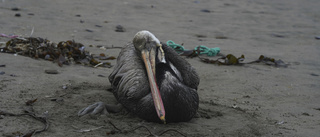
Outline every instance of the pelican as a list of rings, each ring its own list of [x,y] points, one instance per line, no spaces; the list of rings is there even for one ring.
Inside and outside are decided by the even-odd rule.
[[[117,60],[117,64],[109,77],[109,80],[112,86],[113,93],[115,97],[120,104],[118,107],[122,106],[139,117],[148,121],[161,123],[176,122],[183,122],[191,120],[197,112],[199,104],[199,99],[197,91],[197,88],[199,84],[199,77],[195,70],[186,60],[181,57],[170,47],[162,43],[149,31],[144,30],[139,32],[133,37],[133,42],[122,48]],[[114,109],[115,107],[101,102],[92,105],[79,111],[78,115],[80,116],[91,113],[98,113],[108,111],[117,111],[120,109]]]

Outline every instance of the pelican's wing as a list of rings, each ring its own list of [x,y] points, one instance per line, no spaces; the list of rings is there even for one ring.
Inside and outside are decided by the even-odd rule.
[[[124,106],[131,105],[135,105],[131,103],[133,102],[132,101],[138,100],[150,93],[150,89],[148,79],[145,70],[144,64],[139,55],[132,44],[127,44],[122,50],[119,55],[117,60],[117,64],[115,67],[114,71],[110,74],[109,79],[113,89],[113,92],[118,101],[124,105]]]
[[[179,55],[170,47],[164,44],[161,44],[164,46],[162,46],[166,56],[167,60],[173,64],[180,73],[181,77],[182,75],[183,83],[187,86],[191,88],[196,89],[197,89],[198,86],[200,81],[199,77],[195,69],[184,59]]]

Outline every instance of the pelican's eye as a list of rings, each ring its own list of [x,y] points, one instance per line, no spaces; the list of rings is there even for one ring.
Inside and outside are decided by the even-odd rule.
[[[142,51],[143,48],[144,50],[146,43],[144,39],[136,38],[133,40],[133,43],[134,45],[137,50]]]

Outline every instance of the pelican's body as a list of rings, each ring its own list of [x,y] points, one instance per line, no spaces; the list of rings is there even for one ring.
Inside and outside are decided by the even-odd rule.
[[[112,86],[114,96],[119,102],[121,104],[116,107],[100,102],[91,105],[79,111],[78,115],[81,116],[85,115],[89,113],[93,114],[102,113],[106,114],[108,110],[115,112],[120,110],[121,105],[141,118],[149,121],[166,123],[167,122],[178,122],[189,121],[196,114],[199,103],[199,98],[197,92],[197,87],[199,83],[199,78],[194,68],[185,60],[177,54],[174,50],[167,46],[160,44],[159,40],[154,35],[148,31],[140,31],[135,35],[132,43],[125,46],[120,53],[117,60],[117,64],[109,77],[110,82]]]
[[[199,101],[198,95],[196,90],[199,83],[199,78],[194,68],[185,60],[181,57],[171,48],[165,45],[161,45],[158,39],[151,33],[147,31],[141,31],[136,34],[135,38],[139,37],[139,33],[143,33],[140,39],[145,39],[145,42],[141,42],[147,47],[151,45],[157,45],[154,56],[156,57],[154,64],[150,64],[155,66],[154,75],[157,87],[158,87],[162,101],[164,109],[165,117],[165,122],[176,122],[189,121],[197,112]],[[141,50],[137,49],[137,43],[134,39],[133,43],[129,44],[123,48],[118,57],[117,64],[109,77],[113,90],[114,95],[123,106],[141,118],[147,120],[147,121],[160,122],[161,116],[157,115],[157,107],[154,100],[151,89],[150,81],[144,60],[142,59]],[[163,55],[163,57],[158,57]]]

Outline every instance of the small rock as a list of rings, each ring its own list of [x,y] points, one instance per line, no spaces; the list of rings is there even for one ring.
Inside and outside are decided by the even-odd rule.
[[[60,73],[56,70],[45,70],[45,73],[50,74],[57,74]]]
[[[5,74],[5,72],[3,71],[1,71],[0,74],[1,75]]]
[[[95,27],[103,27],[100,25],[95,25]]]
[[[228,39],[228,37],[224,36],[217,36],[214,38],[219,39]]]
[[[207,9],[202,9],[201,12],[210,13],[211,11]]]
[[[285,36],[280,34],[272,34],[273,37],[282,38],[286,37]]]
[[[63,102],[64,101],[63,98],[54,98],[50,99],[50,101]]]
[[[16,13],[15,16],[16,17],[21,17],[21,14],[20,13]]]
[[[118,26],[117,24],[116,29],[115,31],[118,32],[125,32],[125,28],[123,26],[119,25]]]
[[[50,55],[48,54],[47,54],[44,59],[47,60],[51,59],[50,58]]]
[[[320,111],[320,108],[313,108],[316,110]]]
[[[252,98],[248,95],[244,95],[246,96],[243,96],[243,98]]]
[[[320,76],[318,74],[312,73],[309,75],[314,76]]]
[[[16,7],[14,7],[10,9],[13,11],[20,11],[21,9]]]
[[[0,67],[6,67],[6,65],[0,65]]]
[[[315,36],[315,39],[320,40],[320,36]]]
[[[305,116],[310,116],[310,114],[305,112],[301,114]]]
[[[201,38],[206,38],[208,36],[200,34],[195,34],[196,37]]]
[[[67,89],[69,87],[67,85],[63,85],[62,87],[63,89]]]
[[[69,83],[65,83],[67,84],[63,84],[62,88],[65,89],[66,89],[70,86],[72,85]]]
[[[93,30],[87,29],[84,31],[91,32],[95,32]]]

